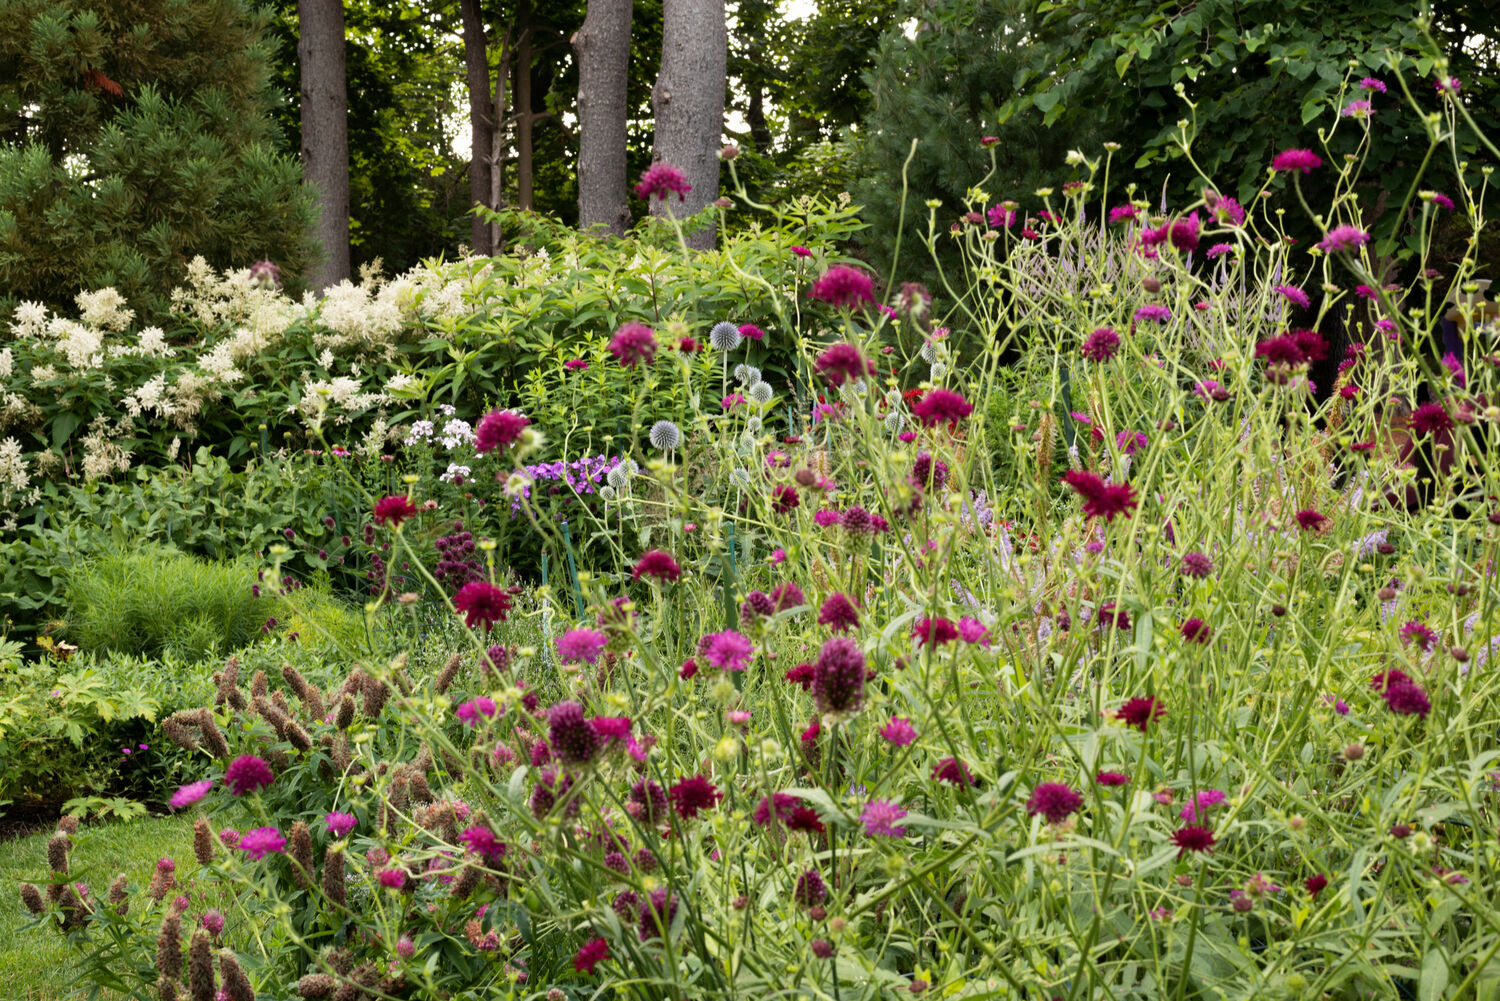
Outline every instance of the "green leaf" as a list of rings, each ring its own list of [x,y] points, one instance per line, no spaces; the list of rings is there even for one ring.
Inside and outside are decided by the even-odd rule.
[[[1441,951],[1436,947],[1427,952],[1423,960],[1418,993],[1419,1001],[1440,1001],[1444,996],[1449,981],[1449,966]]]
[[[54,419],[52,427],[52,444],[54,448],[59,448],[70,438],[73,433],[83,422],[83,418],[79,415],[69,412],[62,412]]]
[[[1324,112],[1324,108],[1320,99],[1315,98],[1303,105],[1302,109],[1301,118],[1302,124],[1307,124],[1321,116]]]
[[[1117,57],[1115,61],[1115,68],[1118,77],[1122,79],[1134,58],[1135,54],[1135,50],[1130,50]]]
[[[1054,87],[1033,96],[1033,102],[1038,109],[1044,112],[1050,112],[1058,103],[1062,95],[1059,88]]]

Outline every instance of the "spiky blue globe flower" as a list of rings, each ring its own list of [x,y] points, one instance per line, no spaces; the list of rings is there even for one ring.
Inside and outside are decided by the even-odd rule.
[[[742,363],[735,366],[733,373],[737,381],[748,386],[752,386],[761,380],[761,372],[757,367]]]
[[[771,386],[765,382],[757,382],[750,387],[748,391],[749,398],[754,402],[758,404],[764,404],[769,402],[773,398],[774,392]]]
[[[682,438],[681,432],[677,425],[670,421],[662,420],[652,425],[648,434],[648,439],[653,447],[663,450],[671,450],[677,448],[681,444]]]
[[[738,347],[743,341],[743,336],[736,325],[727,321],[720,321],[711,328],[709,334],[709,343],[712,348],[719,351],[731,351]]]
[[[886,428],[890,433],[895,434],[900,433],[904,426],[905,422],[904,416],[898,411],[892,410],[884,417],[884,424]]]
[[[625,488],[628,483],[630,475],[629,470],[625,464],[621,463],[610,469],[606,476],[607,484],[617,490],[621,490]]]

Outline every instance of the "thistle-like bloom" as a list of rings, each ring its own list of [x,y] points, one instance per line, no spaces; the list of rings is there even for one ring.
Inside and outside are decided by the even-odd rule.
[[[972,413],[973,407],[960,393],[941,388],[936,388],[927,393],[912,408],[912,413],[928,428],[944,423],[954,426]]]
[[[1164,306],[1152,304],[1138,308],[1133,315],[1136,321],[1146,321],[1164,323],[1170,320],[1172,315],[1170,309]]]
[[[1369,234],[1352,225],[1341,225],[1329,231],[1318,245],[1319,249],[1327,253],[1343,251],[1352,251],[1368,242],[1370,238]]]
[[[596,663],[608,642],[608,636],[601,631],[585,628],[576,628],[565,633],[556,638],[556,645],[559,656],[563,663]]]
[[[1321,874],[1316,874],[1304,880],[1304,888],[1308,892],[1309,896],[1315,899],[1318,895],[1328,885],[1328,880],[1326,876]]]
[[[632,579],[637,580],[646,575],[662,582],[679,580],[683,570],[671,555],[661,550],[652,550],[645,553],[636,563],[632,572]]]
[[[1181,624],[1181,633],[1186,641],[1201,644],[1207,643],[1211,638],[1213,630],[1200,618],[1190,618]]]
[[[1078,810],[1083,804],[1082,796],[1065,784],[1055,783],[1041,783],[1036,786],[1026,804],[1027,814],[1044,816],[1049,823],[1059,823]]]
[[[735,630],[727,630],[722,632],[706,635],[701,638],[697,649],[698,655],[712,665],[724,671],[744,671],[748,666],[754,651],[753,645],[749,639]]]
[[[682,435],[678,426],[673,422],[666,420],[661,420],[654,423],[648,433],[648,440],[653,447],[662,450],[672,450],[680,446],[682,442]]]
[[[743,335],[739,327],[727,321],[720,321],[710,329],[708,340],[711,347],[715,350],[723,352],[732,351],[739,347],[743,339]]]
[[[1170,229],[1170,241],[1172,246],[1180,251],[1189,252],[1195,251],[1199,244],[1201,225],[1197,211],[1187,217],[1178,219],[1172,222]]]
[[[477,725],[481,719],[494,717],[499,709],[493,699],[486,696],[478,696],[457,706],[455,712],[457,717],[467,726],[472,727]]]
[[[1321,157],[1312,151],[1307,149],[1294,148],[1280,152],[1273,158],[1272,167],[1275,171],[1286,172],[1292,172],[1299,171],[1304,174],[1308,174],[1314,169],[1321,167],[1323,163]]]
[[[840,387],[847,381],[856,381],[875,372],[874,364],[866,360],[855,346],[847,343],[838,343],[830,346],[823,351],[815,361],[815,370],[833,387]]]
[[[1188,852],[1211,852],[1216,841],[1215,836],[1211,830],[1203,827],[1195,826],[1185,826],[1172,834],[1171,840],[1179,848],[1178,857],[1180,858]]]
[[[967,766],[962,762],[952,757],[948,757],[939,761],[933,768],[931,773],[934,780],[951,784],[957,786],[969,786],[974,784],[974,780]]]
[[[285,852],[286,840],[275,827],[259,827],[248,831],[240,837],[236,848],[246,853],[247,857],[253,860],[262,860],[267,854]]]
[[[653,196],[665,201],[670,193],[678,193],[680,202],[685,200],[685,194],[692,190],[682,171],[676,167],[664,162],[657,162],[642,172],[639,183],[635,186],[634,191],[638,198],[649,201]]]
[[[947,618],[937,617],[923,617],[916,620],[911,635],[918,640],[918,645],[940,646],[958,639],[959,634],[955,626]]]
[[[486,581],[471,581],[463,586],[452,599],[455,610],[465,615],[466,626],[471,629],[482,623],[488,632],[496,622],[504,622],[512,605],[511,597],[503,590]]]
[[[353,814],[335,811],[327,814],[325,820],[327,831],[336,838],[342,838],[346,836],[355,828],[357,821]]]
[[[1129,726],[1132,726],[1145,733],[1151,723],[1163,717],[1166,713],[1166,707],[1154,697],[1133,697],[1125,702],[1114,714],[1115,718]]]
[[[515,442],[530,422],[527,418],[513,410],[501,410],[497,409],[485,415],[479,423],[475,431],[474,447],[477,454],[485,454],[491,451],[507,447]]]
[[[701,811],[714,809],[722,798],[722,793],[708,780],[700,776],[693,776],[682,780],[671,786],[668,792],[673,807],[680,817],[690,820],[696,818]]]
[[[807,293],[809,298],[817,299],[838,307],[849,308],[874,301],[872,281],[869,276],[857,269],[846,265],[834,265],[817,279]]]
[[[1071,470],[1062,478],[1084,501],[1083,512],[1090,517],[1101,517],[1110,522],[1117,514],[1129,514],[1138,504],[1133,489],[1128,483],[1116,484],[1107,484],[1096,474],[1090,472]]]
[[[607,941],[601,937],[595,937],[583,945],[578,951],[573,960],[574,970],[587,975],[591,975],[598,964],[608,959],[610,954]]]
[[[814,664],[811,694],[820,713],[830,717],[844,717],[854,715],[863,707],[867,674],[865,658],[857,643],[847,638],[837,637],[826,642]]]
[[[866,834],[873,837],[877,836],[901,838],[905,836],[906,828],[897,823],[909,813],[892,800],[873,800],[866,804],[860,818],[865,827]]]
[[[549,744],[554,757],[564,765],[575,766],[587,765],[595,758],[604,743],[604,739],[588,721],[580,704],[572,700],[559,703],[552,708],[548,715],[549,727]]]
[[[201,801],[213,787],[215,781],[211,778],[184,785],[171,797],[169,805],[174,810],[181,809],[195,804]]]
[[[458,839],[477,855],[484,859],[487,864],[494,865],[503,859],[508,850],[506,844],[498,838],[492,830],[485,826],[475,826],[465,830]]]
[[[1358,86],[1362,89],[1383,94],[1387,93],[1387,88],[1385,84],[1378,79],[1370,77],[1365,77],[1360,80]]]
[[[1302,309],[1309,309],[1311,305],[1311,300],[1305,291],[1294,286],[1282,285],[1277,285],[1272,288],[1290,302]]]
[[[1409,645],[1414,643],[1425,651],[1430,651],[1438,638],[1436,633],[1428,627],[1421,623],[1414,620],[1405,623],[1399,630],[1399,634],[1404,643]]]
[[[795,884],[793,895],[794,901],[805,907],[812,907],[821,904],[827,897],[826,887],[819,873],[814,869],[809,869],[800,874]]]
[[[819,624],[840,632],[846,632],[859,626],[859,615],[851,601],[840,592],[834,592],[825,601],[821,607],[817,620]]]
[[[1096,776],[1096,782],[1100,785],[1108,787],[1117,787],[1127,785],[1130,781],[1130,777],[1123,773],[1108,771],[1099,771]]]
[[[1105,327],[1094,330],[1085,340],[1080,352],[1085,359],[1101,363],[1106,362],[1113,358],[1120,345],[1120,339],[1118,335],[1113,329]]]
[[[1180,561],[1180,572],[1185,576],[1201,579],[1207,578],[1213,571],[1214,567],[1212,560],[1204,554],[1195,551],[1184,554]]]
[[[1453,429],[1453,422],[1443,405],[1436,403],[1427,403],[1417,407],[1410,417],[1410,427],[1415,434],[1426,435]]]
[[[224,778],[225,785],[234,796],[242,796],[269,786],[274,779],[274,775],[268,763],[259,757],[252,755],[243,755],[238,757],[227,767]]]
[[[897,746],[908,746],[917,738],[917,732],[911,723],[909,718],[892,717],[890,721],[878,731],[884,739]]]
[[[1199,812],[1223,803],[1227,797],[1223,791],[1215,789],[1199,790],[1190,802],[1185,805],[1180,813],[1181,820],[1196,821],[1199,817]]]
[[[1330,518],[1313,509],[1304,509],[1296,512],[1295,519],[1301,530],[1317,532],[1322,530],[1332,522]]]
[[[376,502],[373,511],[374,520],[378,523],[397,527],[404,521],[417,516],[418,510],[406,495],[388,496]]]
[[[608,348],[623,367],[633,367],[642,363],[648,365],[653,363],[657,345],[653,331],[648,327],[639,323],[627,323],[619,328],[609,342]]]

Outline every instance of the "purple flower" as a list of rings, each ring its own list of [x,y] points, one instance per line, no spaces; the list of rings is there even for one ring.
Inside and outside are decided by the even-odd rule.
[[[972,617],[965,617],[960,619],[957,625],[959,637],[963,642],[988,647],[991,641],[988,628],[984,626],[982,622]]]
[[[908,746],[917,738],[917,732],[908,718],[892,717],[890,721],[879,730],[880,735],[889,742],[898,746]]]
[[[1192,821],[1198,819],[1198,811],[1223,803],[1227,795],[1218,789],[1200,790],[1195,796],[1194,800],[1185,805],[1180,814],[1182,819]]]
[[[1322,166],[1323,162],[1320,156],[1310,150],[1304,149],[1289,149],[1277,154],[1273,159],[1272,168],[1276,171],[1309,173],[1314,169]]]
[[[237,845],[238,849],[245,852],[251,860],[260,860],[270,853],[284,852],[287,843],[276,827],[259,827],[248,831],[240,837]]]
[[[1327,253],[1342,251],[1351,251],[1368,242],[1370,238],[1369,234],[1351,225],[1341,225],[1329,231],[1323,240],[1318,245],[1319,249]]]
[[[685,200],[685,194],[691,191],[691,187],[680,169],[664,162],[656,162],[641,174],[640,182],[633,188],[637,197],[649,201],[653,196],[665,201],[670,193],[678,193],[680,202]]]
[[[1303,309],[1309,309],[1312,302],[1306,292],[1293,286],[1277,285],[1272,288],[1289,301]]]
[[[607,644],[608,638],[603,632],[586,628],[576,628],[556,638],[556,644],[559,656],[564,663],[584,662],[590,664],[596,663],[601,653]]]
[[[811,693],[819,711],[828,716],[845,716],[857,713],[863,706],[867,674],[865,658],[857,643],[844,637],[836,637],[825,642],[814,665]]]
[[[725,671],[744,671],[748,666],[754,650],[753,645],[749,639],[735,630],[728,630],[705,636],[699,641],[698,654],[713,666]]]
[[[893,801],[873,800],[866,805],[860,818],[865,827],[866,834],[870,836],[905,837],[906,827],[897,826],[897,822],[908,815],[908,811],[903,809]]]
[[[335,811],[327,814],[325,820],[327,831],[336,838],[342,838],[348,835],[356,826],[357,820],[353,814]]]
[[[269,786],[274,781],[274,775],[269,765],[262,759],[253,755],[242,755],[229,764],[224,777],[225,785],[233,795],[242,796]]]
[[[1134,314],[1134,319],[1138,321],[1151,321],[1164,323],[1171,319],[1171,312],[1167,307],[1153,304],[1140,307]]]
[[[818,278],[807,293],[809,298],[817,299],[838,307],[851,308],[860,304],[874,301],[872,282],[868,275],[855,268],[843,265],[834,265]]]
[[[629,368],[641,363],[649,365],[653,363],[657,345],[653,331],[648,327],[639,323],[628,323],[618,328],[607,346],[621,366]]]
[[[213,787],[215,781],[210,778],[182,786],[171,798],[169,806],[174,810],[181,809],[193,805],[201,801]]]
[[[553,706],[549,713],[549,744],[558,761],[566,765],[576,766],[589,764],[598,753],[605,740],[588,721],[580,704],[575,701],[565,701]]]
[[[1342,117],[1366,118],[1373,112],[1373,105],[1369,100],[1357,99],[1342,108],[1340,113]]]
[[[1105,327],[1096,329],[1085,339],[1080,352],[1085,359],[1097,362],[1106,362],[1113,358],[1119,348],[1120,339],[1118,335],[1113,329]]]
[[[1065,784],[1055,783],[1041,783],[1035,787],[1026,804],[1027,814],[1044,816],[1050,823],[1060,823],[1082,806],[1082,796]]]
[[[485,696],[478,696],[458,706],[456,710],[456,716],[468,726],[476,726],[481,718],[493,718],[497,712],[497,706],[493,699]]]
[[[464,831],[458,839],[469,848],[472,852],[485,860],[487,864],[493,865],[503,859],[507,851],[507,846],[495,834],[491,829],[485,826],[474,826]]]
[[[1385,84],[1378,79],[1370,77],[1365,77],[1360,80],[1358,86],[1362,89],[1383,94],[1387,93],[1387,88]]]

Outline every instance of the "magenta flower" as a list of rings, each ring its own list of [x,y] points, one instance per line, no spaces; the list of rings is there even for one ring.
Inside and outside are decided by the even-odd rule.
[[[353,814],[335,811],[327,814],[325,820],[327,831],[336,838],[342,838],[349,834],[356,826],[357,820]]]
[[[481,718],[493,718],[497,712],[497,706],[493,699],[485,696],[478,696],[458,706],[455,711],[458,718],[470,727],[477,725]]]
[[[580,948],[574,958],[573,965],[575,970],[586,975],[591,975],[598,964],[609,958],[609,947],[607,941],[601,937],[596,937],[591,939]]]
[[[632,572],[632,578],[637,581],[643,576],[653,577],[659,581],[677,581],[682,575],[682,569],[671,555],[661,550],[652,550],[645,553],[636,563]]]
[[[1304,509],[1296,512],[1295,519],[1300,529],[1304,531],[1321,531],[1332,521],[1327,516],[1313,509]]]
[[[988,629],[982,622],[972,617],[962,617],[957,625],[959,637],[965,643],[988,647],[991,642]]]
[[[912,637],[918,639],[918,646],[939,646],[956,640],[959,634],[955,626],[947,618],[937,617],[923,617],[916,620],[911,633]]]
[[[1438,193],[1434,193],[1429,197],[1433,203],[1450,212],[1454,210],[1454,202],[1448,196]]]
[[[1190,618],[1181,624],[1181,633],[1186,641],[1201,644],[1207,643],[1211,638],[1213,630],[1200,618]]]
[[[1455,95],[1459,93],[1462,85],[1458,77],[1446,76],[1434,80],[1434,87],[1439,93],[1446,94]]]
[[[275,827],[259,827],[246,832],[240,837],[236,847],[246,853],[247,857],[253,860],[262,860],[267,854],[285,852],[286,840]]]
[[[691,186],[680,169],[663,162],[657,162],[642,172],[640,182],[633,188],[637,197],[648,201],[654,196],[664,201],[670,193],[678,193],[680,202],[685,200],[685,194],[691,191]]]
[[[1369,241],[1371,235],[1351,225],[1341,225],[1329,231],[1324,238],[1318,245],[1319,249],[1327,253],[1343,251],[1353,251]]]
[[[836,388],[841,386],[847,381],[853,382],[872,374],[875,370],[874,364],[866,360],[855,346],[845,343],[830,345],[821,353],[814,363],[815,370],[832,386]]]
[[[937,388],[926,393],[912,408],[912,412],[924,426],[931,427],[944,423],[954,426],[961,420],[969,416],[974,407],[960,394],[947,389]]]
[[[373,511],[374,521],[381,524],[397,527],[405,520],[415,517],[419,512],[406,495],[384,497],[375,504]]]
[[[1171,310],[1164,306],[1152,304],[1140,307],[1134,312],[1134,319],[1138,321],[1148,321],[1164,323],[1171,319]]]
[[[873,800],[866,804],[860,818],[864,825],[867,836],[904,837],[907,829],[896,824],[909,813],[893,801],[883,800]]]
[[[738,331],[743,338],[756,341],[763,341],[765,336],[765,332],[755,324],[746,323],[739,326]]]
[[[1017,219],[1017,212],[1015,208],[1008,208],[1003,204],[996,204],[987,210],[986,217],[990,225],[995,229],[1011,228]]]
[[[586,765],[595,758],[605,743],[605,739],[586,718],[582,707],[578,702],[569,700],[556,704],[548,713],[549,732],[548,743],[554,756],[562,764],[571,766]]]
[[[1214,789],[1200,790],[1189,803],[1185,805],[1180,814],[1181,819],[1193,821],[1198,819],[1198,812],[1223,803],[1227,798],[1224,792]]]
[[[1453,429],[1453,422],[1443,405],[1438,403],[1428,403],[1417,407],[1410,417],[1410,427],[1416,435],[1428,435]]]
[[[1212,852],[1216,839],[1211,829],[1195,826],[1186,826],[1173,833],[1171,840],[1179,848],[1178,857],[1180,858],[1188,852]]]
[[[409,874],[402,867],[390,867],[382,869],[377,872],[377,880],[382,887],[397,890],[404,890],[408,884]]]
[[[1133,489],[1129,484],[1107,484],[1095,473],[1069,470],[1062,480],[1084,499],[1083,511],[1089,517],[1101,517],[1111,522],[1116,515],[1127,514],[1138,505]]]
[[[171,797],[169,805],[174,810],[181,809],[195,804],[201,801],[213,787],[215,781],[211,778],[184,785]]]
[[[809,298],[820,300],[837,307],[852,308],[860,304],[874,301],[872,281],[869,276],[857,269],[846,265],[834,265],[817,279],[807,293]]]
[[[857,628],[859,624],[858,612],[848,597],[839,592],[834,592],[824,602],[819,612],[817,623],[839,632],[846,632],[853,628]]]
[[[1387,88],[1385,84],[1378,79],[1370,77],[1366,77],[1361,79],[1358,86],[1366,91],[1377,92],[1383,94],[1387,93]]]
[[[657,345],[654,333],[649,327],[639,323],[628,323],[621,326],[611,338],[608,347],[621,366],[629,368],[641,364],[649,365],[653,363]]]
[[[802,246],[795,246],[790,250],[796,256],[804,258],[809,258],[811,255],[811,251],[809,248]]]
[[[555,640],[559,656],[563,663],[581,663],[595,664],[608,642],[608,638],[604,632],[586,628],[577,628],[563,634]]]
[[[565,361],[563,367],[570,371],[579,371],[586,370],[589,366],[588,362],[580,358],[576,358]]]
[[[964,763],[952,757],[947,757],[939,761],[933,768],[931,773],[934,780],[958,786],[969,786],[975,783],[970,771]]]
[[[748,666],[754,651],[753,645],[749,639],[735,630],[727,630],[721,632],[707,635],[701,638],[698,647],[698,655],[712,665],[724,671],[744,671]]]
[[[1306,292],[1296,286],[1278,285],[1272,288],[1289,301],[1303,309],[1309,309],[1312,302]]]
[[[1292,172],[1299,171],[1304,174],[1308,174],[1314,169],[1321,167],[1323,162],[1320,156],[1310,150],[1293,148],[1283,151],[1273,158],[1272,168],[1277,171],[1286,172]]]
[[[1122,773],[1109,771],[1101,771],[1097,773],[1096,782],[1100,785],[1108,787],[1114,787],[1123,786],[1129,783],[1130,779],[1128,775]]]
[[[700,776],[693,776],[682,780],[670,787],[668,794],[674,809],[680,817],[691,820],[696,818],[701,811],[715,809],[722,798],[722,793],[708,780]]]
[[[1105,327],[1096,329],[1085,339],[1080,352],[1085,359],[1101,363],[1106,362],[1113,358],[1120,345],[1120,339],[1118,335],[1113,329]]]
[[[475,451],[479,454],[485,454],[493,450],[511,445],[518,439],[523,429],[530,424],[528,419],[513,410],[493,410],[481,419],[475,431]]]
[[[242,796],[269,786],[274,781],[274,775],[268,763],[259,757],[252,755],[241,755],[231,762],[226,770],[224,778],[225,785],[234,796]]]
[[[1197,211],[1187,217],[1176,220],[1170,226],[1170,241],[1173,247],[1183,252],[1192,252],[1196,250],[1199,244],[1201,225]]]
[[[1114,714],[1115,718],[1126,725],[1135,727],[1143,733],[1147,731],[1149,725],[1166,714],[1166,707],[1154,697],[1133,697],[1125,702]]]
[[[507,853],[507,846],[495,834],[491,829],[485,826],[475,826],[463,831],[458,839],[474,853],[490,864],[498,863]]]
[[[1399,630],[1399,635],[1405,644],[1410,645],[1414,643],[1424,651],[1430,651],[1438,639],[1437,634],[1428,627],[1421,623],[1413,620],[1405,623]]]
[[[908,718],[892,717],[890,721],[878,731],[884,739],[897,746],[908,746],[917,738],[917,732]]]
[[[1033,816],[1043,816],[1051,823],[1060,823],[1082,806],[1082,796],[1065,784],[1055,783],[1041,783],[1036,786],[1026,805],[1027,813]]]
[[[1132,204],[1127,204],[1111,208],[1109,215],[1109,220],[1112,224],[1127,220],[1134,220],[1138,215],[1138,210],[1136,206]]]
[[[1372,101],[1357,98],[1342,108],[1340,113],[1342,117],[1363,118],[1369,117],[1373,111]]]
[[[472,629],[482,623],[488,632],[496,622],[504,622],[513,603],[507,592],[486,581],[471,581],[463,586],[452,598],[455,611],[464,614],[467,627]]]

